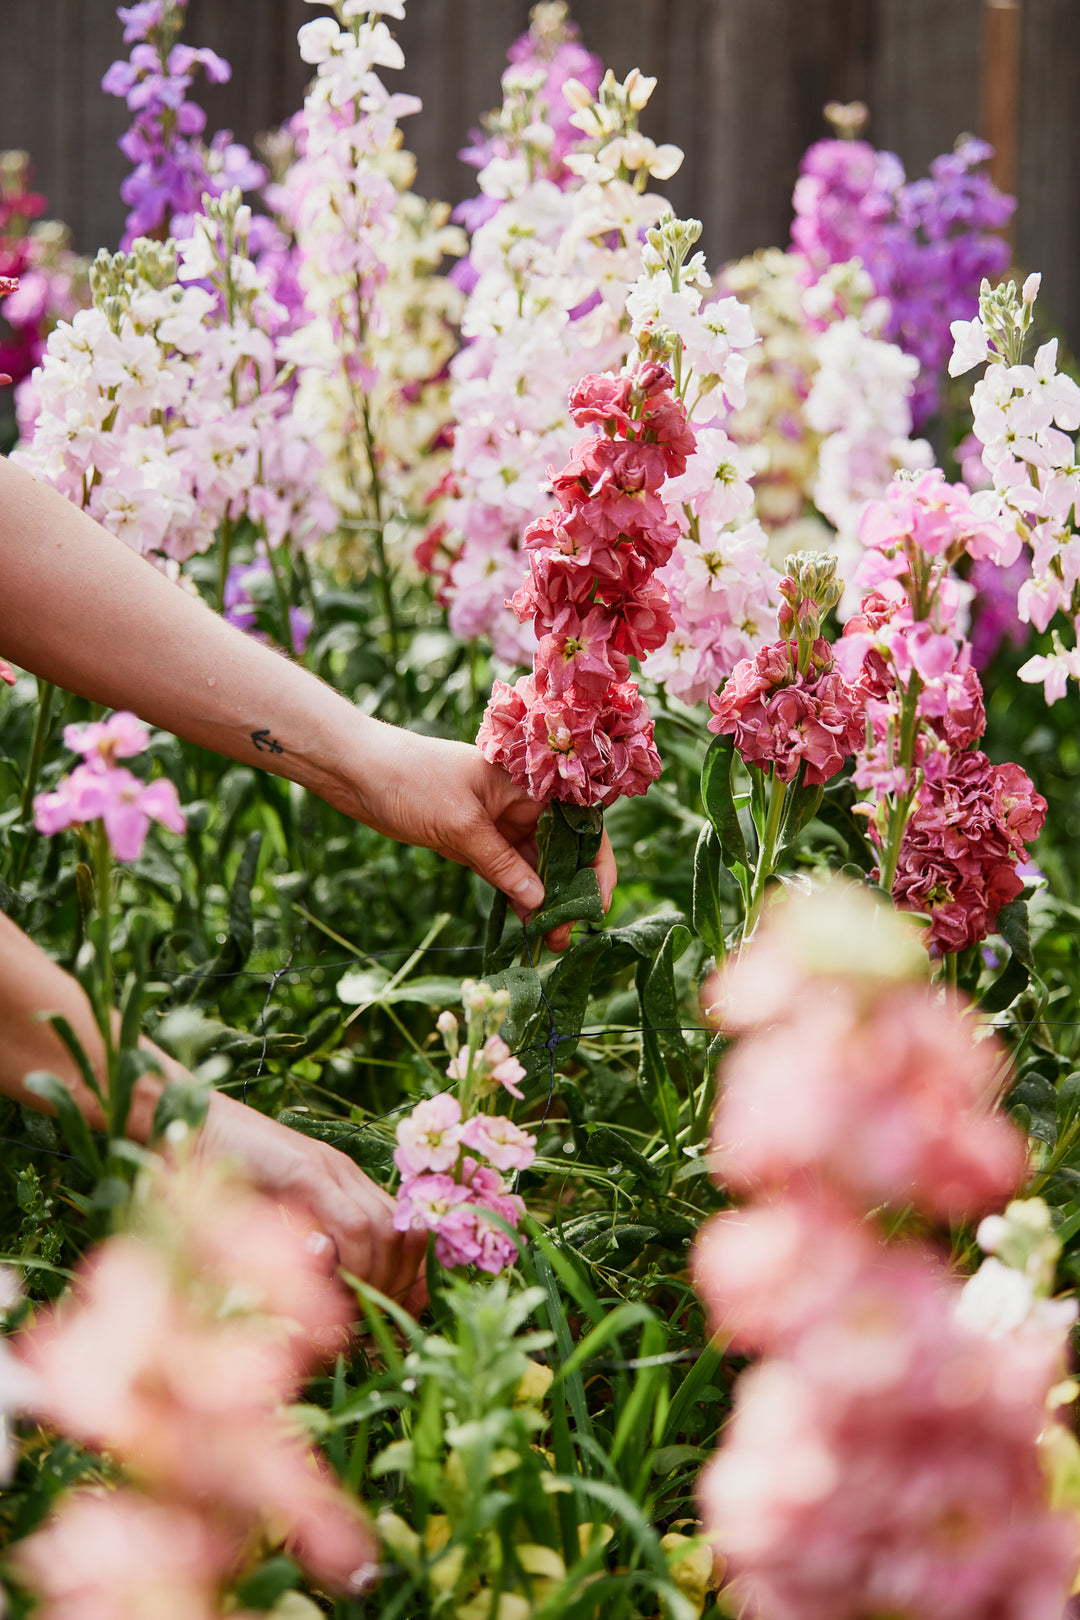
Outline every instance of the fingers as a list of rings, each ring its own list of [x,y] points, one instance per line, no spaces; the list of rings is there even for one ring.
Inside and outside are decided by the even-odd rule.
[[[497,829],[486,811],[482,809],[472,824],[464,829],[461,838],[458,857],[481,877],[505,894],[518,912],[536,910],[544,901],[544,886],[523,855],[510,844]]]
[[[606,827],[603,833],[600,849],[592,864],[596,872],[605,914],[609,910],[617,880],[617,866]]]

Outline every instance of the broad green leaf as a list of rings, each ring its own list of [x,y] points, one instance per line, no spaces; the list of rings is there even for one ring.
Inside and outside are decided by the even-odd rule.
[[[1021,897],[1001,907],[997,915],[996,929],[1008,945],[1014,958],[1027,968],[1030,974],[1034,974],[1036,969],[1031,947],[1027,903]]]
[[[719,957],[724,954],[723,922],[719,880],[719,870],[722,859],[721,840],[712,824],[706,821],[701,830],[695,852],[693,886],[692,916],[694,929],[710,951]]]
[[[978,1004],[985,1012],[999,1012],[1010,1006],[1027,987],[1030,981],[1029,969],[1017,955],[1013,955],[999,975],[987,988],[978,999]]]
[[[740,865],[748,872],[750,865],[743,834],[732,794],[731,774],[734,751],[734,740],[732,736],[716,736],[710,745],[703,763],[701,778],[701,793],[705,812],[719,835],[725,861],[731,868]]]
[[[513,966],[496,973],[485,975],[483,982],[496,990],[507,990],[510,995],[510,1007],[500,1029],[501,1038],[513,1049],[521,1043],[528,1025],[540,1006],[541,996],[540,978],[536,970],[530,967]]]
[[[788,790],[785,818],[781,833],[781,847],[785,848],[793,844],[804,827],[817,815],[822,803],[824,790],[823,785],[809,786],[800,781]]]

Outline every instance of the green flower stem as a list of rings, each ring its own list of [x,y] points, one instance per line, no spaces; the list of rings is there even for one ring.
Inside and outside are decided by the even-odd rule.
[[[774,769],[770,789],[765,825],[762,835],[747,915],[744,936],[748,940],[755,930],[763,902],[766,882],[775,869],[779,832],[782,824],[787,786],[776,774]]]
[[[47,745],[52,715],[52,702],[55,689],[53,684],[38,678],[37,682],[39,701],[38,711],[29,759],[25,776],[20,806],[20,817],[24,822],[30,819],[33,807],[33,801]]]
[[[267,553],[285,639],[284,646],[291,657],[295,657],[296,652],[289,609],[288,594],[275,559],[275,549],[268,546]]]
[[[118,1053],[116,1046],[113,1017],[115,976],[111,950],[111,915],[112,853],[104,823],[99,820],[94,828],[94,867],[97,910],[96,951],[99,966],[101,1003],[97,1011],[106,1057],[106,1094],[110,1115],[110,1129],[115,1125],[112,1116],[118,1093],[117,1079]]]
[[[225,613],[225,595],[233,533],[233,522],[227,517],[222,521],[219,546],[217,592],[220,612]]]
[[[915,795],[915,787],[909,786],[907,792],[898,799],[891,810],[887,843],[881,866],[880,888],[891,897],[898,865],[903,835],[906,828]],[[918,700],[922,687],[921,679],[914,674],[903,699],[898,764],[904,769],[907,782],[911,783],[914,772],[914,753],[917,734]]]

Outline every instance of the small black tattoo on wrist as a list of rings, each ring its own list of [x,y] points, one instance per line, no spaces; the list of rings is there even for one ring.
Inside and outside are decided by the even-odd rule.
[[[283,748],[276,738],[271,737],[268,727],[250,734],[257,751],[266,751],[272,754],[279,755],[285,753]]]

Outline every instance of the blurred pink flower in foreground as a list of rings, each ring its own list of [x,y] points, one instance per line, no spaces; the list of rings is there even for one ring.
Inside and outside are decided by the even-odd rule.
[[[11,1557],[17,1576],[39,1596],[39,1620],[196,1620],[218,1620],[217,1588],[232,1561],[232,1546],[214,1533],[201,1517],[184,1509],[151,1502],[128,1490],[108,1492],[82,1491],[67,1497],[44,1528],[15,1546]]]
[[[941,1255],[918,1242],[887,1243],[872,1215],[884,1204],[901,1213],[910,1205],[936,1219],[967,1219],[1006,1197],[1022,1176],[1024,1157],[1020,1133],[994,1112],[1001,1056],[993,1042],[973,1042],[970,1022],[953,1001],[932,999],[915,933],[898,915],[857,890],[834,885],[829,892],[776,906],[758,940],[721,984],[714,1019],[744,1036],[725,1066],[714,1132],[714,1174],[759,1201],[712,1218],[698,1237],[692,1271],[713,1331],[739,1352],[764,1352],[764,1360],[740,1378],[722,1446],[698,1481],[702,1518],[732,1577],[730,1596],[754,1620],[1060,1620],[1080,1555],[1080,1526],[1071,1512],[1053,1511],[1040,1455],[1063,1370],[1072,1309],[1021,1312],[1010,1332],[985,1332]]]
[[[790,1346],[743,1376],[723,1447],[701,1476],[702,1511],[735,1575],[734,1588],[755,1615],[798,1620],[863,1620],[870,1615],[930,1620],[1060,1620],[1080,1549],[1074,1516],[1051,1512],[1036,1443],[1047,1421],[1046,1396],[1062,1372],[1061,1337],[987,1339],[958,1328],[952,1316],[957,1289],[925,1255],[881,1250]]]
[[[69,725],[64,728],[64,741],[68,748],[84,757],[88,765],[100,771],[104,771],[114,766],[119,758],[131,757],[148,749],[150,738],[149,728],[130,711],[118,711],[104,721],[90,723],[83,726]]]
[[[934,994],[920,975],[916,933],[875,903],[842,889],[815,902],[784,906],[759,943],[720,980],[713,1020],[730,1031],[748,1032],[724,1064],[724,1084],[713,1127],[713,1170],[727,1186],[758,1196],[817,1185],[858,1213],[886,1202],[902,1210],[908,1203],[936,1219],[973,1219],[1008,1198],[1024,1174],[1024,1146],[1020,1132],[994,1108],[1002,1083],[1002,1051],[993,1039],[976,1041],[971,1022]]]
[[[857,988],[818,979],[794,999],[783,1019],[740,1044],[725,1065],[725,1085],[715,1121],[713,1166],[717,1175],[735,1190],[758,1193],[799,1186],[806,1176],[830,1188],[857,1211],[887,1202],[901,1209],[909,1203],[935,1218],[959,1220],[983,1214],[1010,1196],[1023,1175],[1024,1151],[1021,1133],[1003,1116],[991,1112],[1000,1084],[1001,1050],[993,1040],[974,1044],[968,1026],[921,984],[891,987],[867,1002]],[[738,1006],[738,971],[729,994]]]
[[[338,1590],[356,1590],[368,1580],[375,1545],[361,1512],[320,1467],[281,1407],[292,1398],[317,1356],[341,1347],[351,1313],[347,1296],[328,1276],[308,1239],[269,1200],[190,1168],[165,1177],[147,1236],[128,1234],[108,1239],[81,1268],[76,1293],[19,1338],[20,1353],[39,1383],[33,1406],[38,1416],[85,1444],[108,1451],[150,1495],[198,1514],[235,1560],[254,1531],[278,1541],[282,1536],[316,1578]]]
[[[34,796],[35,825],[38,831],[49,837],[72,826],[102,819],[113,853],[122,861],[135,861],[141,856],[152,819],[177,833],[183,833],[187,826],[174,783],[163,777],[147,784],[122,767],[99,770],[80,764],[51,791]]]

